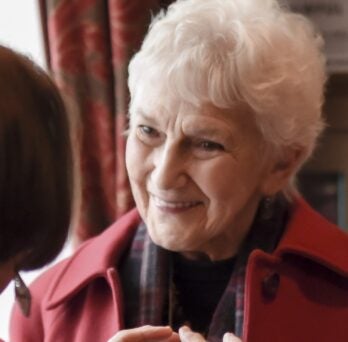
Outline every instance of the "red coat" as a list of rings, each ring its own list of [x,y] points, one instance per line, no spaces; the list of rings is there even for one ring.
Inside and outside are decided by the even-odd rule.
[[[276,251],[271,256],[256,249],[249,258],[247,269],[245,295],[244,342],[348,342],[348,239],[346,234],[314,212],[304,201],[300,200],[296,204],[285,233]],[[114,267],[125,249],[139,221],[138,214],[134,209],[99,236],[85,243],[74,256],[55,266],[41,276],[32,286],[33,304],[30,318],[24,318],[16,307],[11,325],[11,342],[105,342],[116,332],[123,327],[122,310],[122,291],[118,274]]]

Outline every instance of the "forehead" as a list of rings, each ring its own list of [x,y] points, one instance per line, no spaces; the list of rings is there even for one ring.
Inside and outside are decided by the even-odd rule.
[[[252,110],[244,103],[236,102],[228,108],[220,108],[212,103],[209,99],[200,98],[196,95],[189,96],[180,94],[174,94],[160,87],[149,85],[146,89],[142,87],[132,94],[131,104],[129,110],[131,116],[141,113],[147,116],[180,115],[188,114],[193,115],[198,115],[208,117],[232,118],[243,117],[253,118]]]
[[[166,119],[172,120],[178,118],[180,121],[191,122],[191,125],[214,125],[214,121],[222,123],[226,126],[231,126],[232,128],[244,130],[244,127],[256,132],[255,116],[249,106],[242,102],[236,101],[228,108],[220,108],[216,106],[200,92],[193,93],[189,91],[183,91],[175,87],[167,87],[165,82],[161,82],[158,78],[156,83],[154,78],[150,80],[146,77],[137,83],[135,89],[131,92],[132,98],[130,109],[131,121],[135,119],[140,114],[149,118],[153,121],[166,121]]]

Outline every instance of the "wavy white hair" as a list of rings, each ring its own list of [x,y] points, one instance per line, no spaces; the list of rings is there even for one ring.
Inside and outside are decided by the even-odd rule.
[[[324,85],[326,80],[325,59],[322,52],[323,40],[308,19],[301,15],[293,13],[274,0],[178,0],[168,8],[167,13],[162,12],[153,21],[140,50],[134,57],[129,66],[129,86],[132,98],[130,111],[132,114],[132,103],[138,94],[145,94],[148,101],[157,101],[160,106],[170,98],[178,98],[195,106],[209,102],[220,108],[231,108],[238,103],[247,103],[253,111],[256,122],[265,139],[281,154],[283,147],[292,147],[303,151],[303,161],[312,153],[319,135],[324,125],[321,113],[323,100]]]

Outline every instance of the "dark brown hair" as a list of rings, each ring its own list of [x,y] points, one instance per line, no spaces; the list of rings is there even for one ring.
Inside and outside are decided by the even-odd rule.
[[[0,262],[4,262],[15,256],[23,254],[23,261],[18,265],[19,269],[27,270],[41,267],[53,259],[59,252],[63,246],[67,236],[71,217],[71,207],[73,183],[72,153],[71,148],[68,118],[63,100],[55,84],[47,74],[28,58],[5,47],[0,46]]]

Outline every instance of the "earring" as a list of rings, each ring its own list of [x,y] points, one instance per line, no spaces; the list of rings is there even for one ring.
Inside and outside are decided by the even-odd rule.
[[[23,281],[18,272],[17,272],[14,278],[15,292],[15,297],[18,304],[24,316],[28,317],[30,313],[31,301],[31,295],[29,290]]]
[[[268,220],[273,216],[274,210],[274,198],[272,197],[266,197],[262,200],[261,209],[261,218],[264,220]]]

